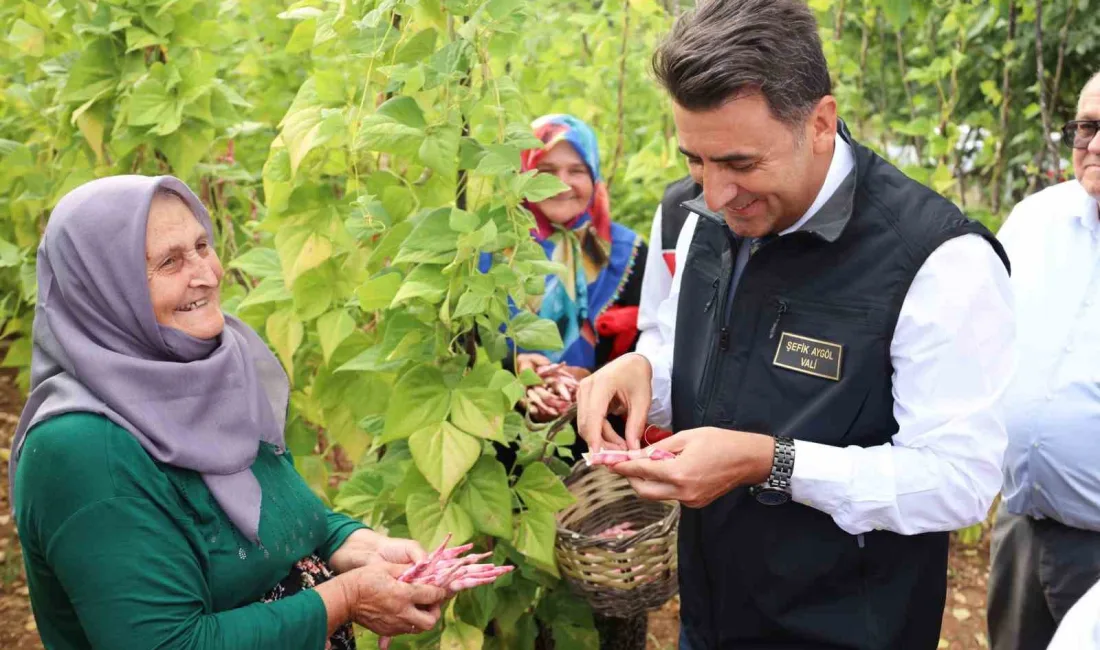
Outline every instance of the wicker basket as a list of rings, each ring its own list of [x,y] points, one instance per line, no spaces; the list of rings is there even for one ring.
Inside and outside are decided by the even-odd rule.
[[[572,590],[585,598],[596,612],[605,616],[628,618],[660,607],[677,592],[677,530],[680,514],[679,504],[643,500],[637,496],[626,479],[602,467],[587,467],[580,461],[565,482],[578,501],[558,515],[556,555],[562,573]],[[634,533],[619,538],[599,538],[597,534],[623,522],[632,522]]]

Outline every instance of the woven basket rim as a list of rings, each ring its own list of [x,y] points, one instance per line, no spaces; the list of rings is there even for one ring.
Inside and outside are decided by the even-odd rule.
[[[632,498],[651,504],[657,504],[666,508],[665,515],[628,535],[608,538],[582,533],[567,527],[562,522],[562,515],[570,509],[567,508],[556,515],[556,531],[559,542],[575,548],[582,547],[597,548],[616,551],[637,545],[640,541],[667,536],[676,529],[670,525],[678,521],[680,514],[680,503],[675,501],[647,501],[636,496]],[[603,467],[595,466],[589,467],[582,461],[578,461],[573,467],[571,473],[564,481],[567,488],[586,475],[596,471],[610,471]]]

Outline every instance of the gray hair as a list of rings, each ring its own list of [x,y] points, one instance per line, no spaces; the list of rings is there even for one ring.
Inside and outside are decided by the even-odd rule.
[[[831,94],[831,83],[814,14],[802,0],[710,0],[701,3],[694,12],[683,14],[654,54],[652,64],[656,77],[679,105],[693,111],[714,110],[730,100],[760,91],[776,119],[793,126],[803,123],[820,99]]]

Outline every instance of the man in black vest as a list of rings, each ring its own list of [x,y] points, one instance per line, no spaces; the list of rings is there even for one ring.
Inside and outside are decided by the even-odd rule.
[[[659,353],[626,355],[581,383],[578,428],[593,450],[611,444],[637,447],[647,419],[677,432],[657,445],[678,456],[667,461],[635,460],[613,466],[646,499],[676,499],[685,505],[680,526],[681,649],[933,650],[937,645],[945,597],[948,531],[982,520],[1000,486],[1005,429],[997,405],[1012,372],[1013,313],[1006,258],[993,236],[943,197],[913,181],[854,140],[839,120],[814,16],[800,0],[712,0],[680,19],[653,59],[656,75],[672,96],[680,146],[703,193],[687,206],[701,216],[671,300],[678,306]],[[607,412],[626,413],[626,441],[606,425]]]

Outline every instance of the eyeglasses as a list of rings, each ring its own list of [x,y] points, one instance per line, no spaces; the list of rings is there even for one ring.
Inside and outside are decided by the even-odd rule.
[[[1063,142],[1075,149],[1087,149],[1092,141],[1100,130],[1100,120],[1074,120],[1066,123],[1062,128]]]

